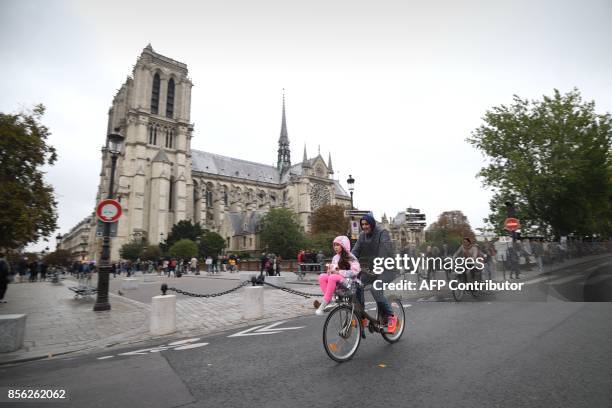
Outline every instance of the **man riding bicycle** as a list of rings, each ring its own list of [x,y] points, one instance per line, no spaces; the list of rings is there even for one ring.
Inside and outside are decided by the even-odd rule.
[[[393,248],[389,233],[387,230],[377,227],[376,222],[372,215],[367,214],[361,218],[360,222],[361,232],[355,245],[352,251],[353,255],[358,259],[361,265],[362,271],[360,275],[360,279],[364,286],[370,285],[376,280],[380,280],[384,283],[392,282],[395,276],[393,270],[385,270],[382,274],[378,275],[373,274],[373,268],[374,258],[381,257],[385,258],[389,257],[393,257]],[[370,290],[377,304],[378,308],[382,313],[382,320],[381,325],[388,325],[388,332],[392,333],[396,330],[397,319],[394,315],[393,311],[382,289],[376,290],[372,284]],[[365,303],[363,288],[359,287],[357,290],[357,296],[362,305]]]

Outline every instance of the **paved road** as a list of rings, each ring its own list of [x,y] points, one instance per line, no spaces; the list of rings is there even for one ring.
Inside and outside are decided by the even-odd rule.
[[[70,404],[43,406],[104,407],[288,407],[366,406],[405,407],[612,407],[612,324],[612,303],[477,302],[448,303],[438,302],[414,302],[407,308],[408,322],[405,337],[396,345],[388,345],[377,335],[368,335],[352,361],[340,364],[331,361],[322,349],[321,332],[324,319],[315,316],[292,319],[279,325],[237,330],[200,339],[187,339],[186,343],[151,349],[157,343],[135,350],[109,350],[103,353],[61,360],[35,362],[13,367],[0,367],[0,386],[8,387],[42,386],[68,389]]]

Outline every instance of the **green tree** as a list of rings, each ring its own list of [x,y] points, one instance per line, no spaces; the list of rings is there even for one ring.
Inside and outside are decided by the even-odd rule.
[[[468,237],[474,240],[475,236],[466,216],[460,211],[455,210],[453,211],[446,211],[439,215],[438,220],[430,225],[426,231],[426,235],[427,245],[432,245],[441,248],[443,244],[447,244],[449,251],[456,248],[461,244],[463,237]]]
[[[191,240],[187,239],[181,239],[173,244],[170,248],[169,251],[170,256],[179,259],[190,259],[194,257],[198,254],[198,248],[195,242]]]
[[[301,247],[304,239],[295,213],[289,209],[283,208],[276,208],[270,210],[261,221],[261,241],[263,245],[267,247],[269,252],[273,252],[280,255],[286,259],[290,259],[294,258]]]
[[[331,233],[336,236],[341,235],[346,235],[349,228],[349,219],[344,215],[345,207],[338,205],[324,205],[315,210],[312,215],[311,226],[312,232],[313,234],[324,233]]]
[[[168,251],[171,246],[175,243],[183,239],[188,239],[195,242],[203,236],[205,231],[198,222],[194,224],[189,220],[183,220],[173,225],[171,232],[169,233],[165,242],[161,243],[160,246],[163,251]]]
[[[505,201],[509,200],[514,202],[524,233],[537,233],[548,236],[597,233],[610,236],[612,229],[612,188],[608,169],[611,164],[612,120],[610,114],[596,114],[594,102],[583,102],[579,90],[575,89],[564,95],[555,89],[553,96],[531,101],[515,96],[512,105],[495,107],[485,113],[484,124],[475,130],[467,141],[484,154],[490,163],[478,173],[485,186],[492,188],[494,194],[489,204],[491,212],[486,221],[500,233],[503,227],[503,220],[506,216]]]
[[[226,246],[226,242],[224,238],[220,235],[218,233],[209,231],[205,233],[200,240],[199,253],[201,257],[209,256],[215,256],[220,254]]]
[[[145,248],[146,243],[140,240],[136,241],[133,241],[126,243],[120,248],[119,252],[122,259],[130,260],[135,261],[141,257]]]
[[[162,256],[162,252],[159,246],[157,245],[148,245],[147,247],[142,250],[140,258],[145,261],[158,261]]]
[[[44,262],[49,265],[62,266],[67,267],[71,265],[73,261],[72,253],[67,250],[60,249],[46,255],[44,258]]]
[[[316,252],[322,251],[324,255],[328,257],[334,255],[332,241],[338,234],[331,232],[321,232],[316,234],[311,234],[306,237],[303,245],[304,249],[309,250]],[[345,231],[343,235],[347,233]]]
[[[58,158],[55,149],[46,142],[51,132],[40,122],[45,110],[42,104],[37,106],[30,112],[23,112],[16,114],[8,114],[0,113],[0,182],[3,199],[0,209],[0,247],[11,249],[22,247],[43,237],[49,236],[56,228],[57,212],[52,187],[44,181],[42,167],[46,165],[53,165]]]

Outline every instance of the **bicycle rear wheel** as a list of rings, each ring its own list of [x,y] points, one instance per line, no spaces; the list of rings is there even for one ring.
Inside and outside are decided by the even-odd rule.
[[[381,331],[381,335],[386,341],[390,343],[394,343],[400,340],[405,329],[405,311],[400,299],[392,296],[388,298],[389,303],[393,311],[394,316],[397,318],[397,322],[396,329],[394,333],[387,333],[385,330]]]
[[[344,362],[353,357],[359,347],[361,338],[360,333],[360,322],[351,308],[347,305],[340,305],[330,311],[323,328],[323,342],[326,353],[333,360],[339,362]]]
[[[463,298],[465,291],[466,290],[462,289],[457,288],[457,289],[452,290],[452,294],[455,301],[461,301]],[[458,283],[464,283],[466,282],[465,271],[464,273],[459,275],[455,275],[456,279]]]

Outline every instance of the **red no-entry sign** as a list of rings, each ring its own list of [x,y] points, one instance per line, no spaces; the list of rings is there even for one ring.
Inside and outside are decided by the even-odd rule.
[[[509,231],[515,231],[520,228],[520,224],[518,219],[514,218],[508,218],[505,220],[504,227],[505,229]]]
[[[120,204],[118,201],[111,199],[107,199],[99,202],[96,208],[96,214],[99,220],[109,223],[114,222],[118,220],[122,213],[122,209]]]

